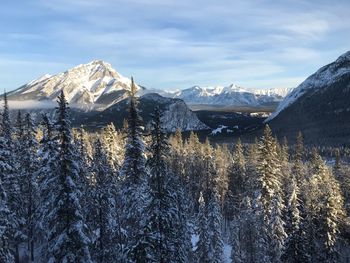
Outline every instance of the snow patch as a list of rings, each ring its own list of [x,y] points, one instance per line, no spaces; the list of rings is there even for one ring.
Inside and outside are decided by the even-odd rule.
[[[224,125],[219,125],[219,127],[213,130],[212,129],[211,135],[215,135],[220,134],[222,133],[223,129],[227,129],[229,127]]]

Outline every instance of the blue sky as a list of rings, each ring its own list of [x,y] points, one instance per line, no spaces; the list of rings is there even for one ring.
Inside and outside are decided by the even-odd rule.
[[[242,1],[228,0],[70,0],[21,0],[13,1],[3,0],[0,6],[0,89],[11,90],[38,77],[47,73],[54,74],[95,59],[102,59],[112,64],[115,69],[125,76],[133,75],[137,82],[149,88],[166,89],[186,88],[195,85],[228,85],[232,83],[249,88],[270,88],[295,86],[320,67],[334,60],[340,55],[350,49],[350,1],[311,1],[295,0],[273,1],[251,0]]]

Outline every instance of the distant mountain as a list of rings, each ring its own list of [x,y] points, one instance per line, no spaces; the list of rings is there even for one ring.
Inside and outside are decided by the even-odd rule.
[[[27,84],[9,93],[8,94],[9,102],[11,109],[18,108],[32,112],[38,120],[43,112],[54,114],[53,109],[56,103],[57,97],[63,89],[69,103],[72,108],[72,120],[74,125],[82,124],[93,127],[107,124],[113,122],[121,127],[123,120],[127,118],[127,106],[129,94],[131,86],[131,80],[123,76],[112,68],[110,64],[100,60],[96,60],[86,64],[82,64],[64,72],[53,76],[46,75]],[[141,114],[147,124],[149,123],[151,114],[157,105],[164,110],[164,128],[168,131],[174,131],[178,128],[185,130],[198,130],[209,128],[199,120],[183,101],[179,99],[165,98],[157,94],[151,94],[142,95],[149,92],[143,87],[137,84],[138,96],[141,96],[140,101]]]
[[[55,101],[61,90],[64,90],[68,102],[78,108],[91,109],[104,109],[113,104],[126,98],[130,90],[131,80],[123,76],[112,68],[110,64],[100,60],[96,60],[86,64],[82,64],[64,72],[53,76],[46,75],[29,83],[24,85],[18,89],[13,91],[8,94],[9,100],[14,100]],[[137,86],[139,91],[145,90],[142,86]]]
[[[293,133],[300,130],[307,134],[307,136],[319,141],[327,141],[341,142],[345,138],[350,138],[350,51],[341,56],[335,61],[321,68],[315,73],[310,76],[288,95],[279,105],[277,109],[267,120],[276,131],[282,134]]]
[[[139,98],[139,104],[140,114],[145,124],[146,128],[150,128],[151,115],[154,111],[155,107],[158,106],[163,112],[162,123],[163,121],[163,128],[168,131],[174,131],[179,128],[184,131],[195,130],[203,130],[209,128],[197,118],[196,114],[191,111],[183,101],[179,99],[167,98],[161,96],[155,93],[150,93],[144,95]],[[111,122],[113,122],[116,126],[121,127],[125,118],[127,120],[129,99],[125,99],[100,112],[99,112],[83,120],[85,125],[89,125],[94,127],[103,126]]]
[[[233,84],[227,87],[220,86],[210,87],[202,87],[196,86],[186,89],[166,94],[163,95],[170,97],[183,99],[187,104],[192,105],[205,105],[230,106],[248,106],[254,107],[272,105],[277,105],[283,98],[291,89],[260,90],[256,91],[249,91]]]

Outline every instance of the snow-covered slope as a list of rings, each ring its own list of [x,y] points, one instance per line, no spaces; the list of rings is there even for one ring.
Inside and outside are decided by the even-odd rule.
[[[291,89],[270,90],[266,90],[250,91],[233,84],[227,87],[220,86],[210,87],[202,87],[196,86],[186,89],[179,91],[174,92],[170,92],[164,95],[175,98],[179,98],[183,99],[186,103],[191,105],[200,104],[209,105],[232,106],[254,106],[254,107],[268,104],[273,103],[277,103],[281,101],[285,95]]]
[[[341,56],[335,61],[321,68],[302,83],[280,104],[277,110],[268,120],[269,125],[276,133],[280,137],[286,136],[289,141],[293,141],[296,135],[300,130],[303,134],[305,139],[305,143],[313,144],[332,145],[347,145],[350,140],[350,51]]]
[[[307,92],[319,92],[326,88],[330,86],[334,83],[338,81],[345,75],[350,74],[350,51],[349,51],[339,57],[336,61],[325,66],[319,69],[317,72],[310,76],[289,94],[286,97],[279,105],[274,113],[273,112],[266,121],[269,121],[273,119],[279,114],[286,109],[300,98]]]
[[[272,89],[268,89],[254,90],[253,92],[254,94],[259,95],[273,96],[278,98],[281,97],[283,98],[287,96],[294,88],[270,88]]]
[[[64,90],[68,102],[78,107],[88,108],[107,107],[123,99],[127,96],[127,91],[130,91],[131,80],[123,76],[113,69],[110,64],[100,60],[96,60],[86,64],[82,64],[64,72],[53,76],[47,75],[34,80],[14,91],[8,94],[10,100],[48,100],[55,101],[61,90]],[[140,91],[144,88],[137,86]]]

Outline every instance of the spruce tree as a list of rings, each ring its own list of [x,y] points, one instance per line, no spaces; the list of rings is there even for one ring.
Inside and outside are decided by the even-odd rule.
[[[2,182],[2,186],[6,195],[7,208],[11,213],[11,223],[9,228],[10,234],[8,241],[15,251],[15,262],[19,262],[19,245],[26,237],[23,231],[24,226],[24,210],[23,206],[17,204],[22,204],[21,185],[22,180],[21,175],[17,169],[19,165],[19,162],[14,154],[15,150],[15,147],[12,136],[13,131],[10,120],[9,109],[6,92],[4,95],[4,105],[2,114],[2,118],[0,134],[0,179]]]
[[[95,261],[100,263],[109,262],[113,262],[119,258],[121,263],[121,244],[119,243],[120,227],[117,215],[116,195],[117,188],[116,177],[113,173],[109,165],[107,155],[103,149],[101,141],[98,139],[94,145],[95,152],[94,153],[93,180],[95,183],[92,196],[91,197],[94,203],[94,207],[90,209],[90,213],[95,213],[95,216],[93,224],[95,227],[93,231],[99,233],[93,246]]]
[[[11,213],[8,207],[7,200],[7,195],[4,188],[2,183],[2,179],[0,177],[0,262],[5,262],[5,263],[9,262],[9,263],[14,261],[14,259],[11,248],[11,235],[13,232],[13,227],[18,227],[15,225],[13,226],[12,217]],[[2,165],[1,162],[0,165]]]
[[[124,145],[122,137],[121,139],[121,134],[118,133],[113,123],[109,123],[103,130],[102,136],[103,138],[103,146],[107,155],[108,161],[110,166],[113,170],[114,172],[118,173],[122,164],[122,161],[124,157],[123,147]]]
[[[210,262],[208,258],[208,256],[210,252],[210,245],[208,223],[207,214],[207,210],[203,195],[204,194],[200,193],[200,197],[198,201],[199,203],[199,212],[197,218],[197,227],[198,241],[196,245],[196,262],[201,263],[208,263]]]
[[[219,202],[219,198],[217,188],[217,184],[218,180],[215,165],[212,154],[212,150],[207,141],[205,152],[205,180],[203,190],[204,191],[203,198],[205,200],[199,200],[201,206],[199,213],[198,226],[199,240],[196,252],[198,262],[218,263],[223,261],[223,243],[221,230],[222,220],[222,216]]]
[[[77,130],[76,137],[74,141],[76,148],[76,152],[78,159],[77,158],[78,168],[78,177],[76,183],[78,188],[81,193],[80,204],[83,210],[83,216],[85,220],[89,229],[89,222],[92,222],[91,216],[93,215],[90,210],[93,198],[92,195],[92,186],[93,182],[92,175],[92,146],[90,145],[89,136],[86,132],[82,126]]]
[[[147,258],[147,249],[148,244],[144,243],[145,230],[143,217],[144,213],[144,210],[148,203],[147,191],[146,184],[148,175],[148,171],[146,169],[145,146],[142,137],[143,131],[142,120],[139,114],[137,106],[136,87],[132,79],[131,92],[131,96],[129,102],[129,110],[127,134],[125,149],[125,157],[124,162],[121,168],[120,175],[122,182],[121,198],[123,215],[122,216],[122,224],[126,234],[125,241],[125,248],[128,260],[132,262],[141,262]]]
[[[176,189],[172,189],[173,183],[173,175],[169,169],[166,161],[166,157],[169,150],[169,147],[165,133],[162,128],[162,124],[161,120],[162,114],[157,106],[153,115],[152,128],[152,139],[150,147],[150,151],[151,155],[147,163],[150,171],[149,184],[149,195],[150,201],[146,209],[147,218],[146,221],[146,225],[148,234],[147,238],[151,249],[149,253],[150,261],[163,263],[168,262],[175,262],[174,244],[176,238],[173,226],[174,222],[178,221],[177,215],[176,198]]]
[[[58,99],[58,106],[56,109],[58,119],[56,124],[58,129],[59,152],[58,161],[59,165],[58,182],[54,191],[56,194],[53,198],[53,208],[49,214],[48,223],[50,228],[48,249],[49,257],[49,262],[65,262],[69,263],[78,262],[91,262],[88,245],[90,241],[86,233],[86,227],[84,220],[80,203],[81,194],[77,185],[79,173],[79,169],[77,166],[77,157],[73,142],[68,113],[68,104],[62,91]]]
[[[225,199],[225,219],[232,221],[234,217],[238,214],[239,210],[239,206],[241,201],[246,193],[246,188],[248,187],[247,182],[246,175],[245,158],[243,152],[243,147],[239,138],[235,146],[235,150],[231,164],[229,168],[228,181],[228,187]]]
[[[287,194],[288,200],[287,204],[286,225],[287,241],[286,239],[285,249],[283,257],[284,262],[297,263],[308,262],[308,257],[307,252],[304,248],[305,240],[305,234],[303,230],[302,219],[300,209],[300,198],[299,200],[300,193],[299,188],[294,174],[290,181],[290,185]]]
[[[40,256],[43,262],[48,261],[50,257],[50,254],[48,250],[49,242],[49,234],[51,230],[51,226],[50,223],[55,219],[51,213],[55,208],[55,199],[58,195],[59,177],[59,164],[58,160],[59,156],[59,148],[58,139],[55,133],[55,128],[53,123],[49,116],[46,113],[43,117],[42,125],[43,129],[43,136],[40,142],[39,160],[40,160],[37,176],[38,178],[38,207],[36,215],[37,217],[36,228],[39,233],[38,235],[41,241],[41,247]]]
[[[24,182],[24,186],[22,190],[22,195],[24,198],[24,205],[26,206],[25,213],[27,242],[28,250],[30,253],[30,257],[31,261],[34,261],[35,239],[35,225],[38,195],[37,179],[38,165],[38,143],[36,139],[36,132],[32,117],[28,112],[25,117],[23,148],[22,170],[22,174]]]
[[[272,262],[280,262],[282,253],[284,249],[284,242],[286,238],[286,234],[284,230],[284,223],[282,217],[282,210],[284,208],[281,190],[281,183],[280,178],[282,173],[279,159],[277,154],[276,141],[272,136],[271,129],[266,125],[264,132],[259,148],[259,163],[258,170],[260,178],[259,180],[260,184],[261,193],[260,197],[264,213],[264,221],[265,225],[264,230],[266,232],[267,242],[270,260]]]

